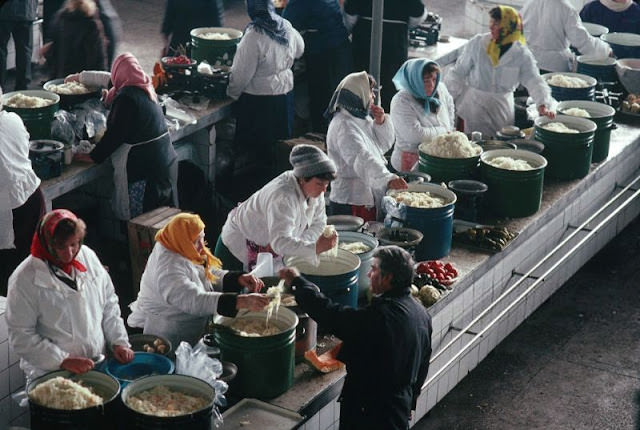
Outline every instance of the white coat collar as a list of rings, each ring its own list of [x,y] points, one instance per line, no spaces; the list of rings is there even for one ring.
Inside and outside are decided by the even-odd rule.
[[[75,291],[69,287],[52,273],[46,261],[36,257],[30,256],[32,260],[32,266],[34,270],[34,277],[33,282],[35,286],[42,288],[58,291],[62,293],[67,293]],[[77,271],[74,267],[75,275],[75,280],[78,287],[78,291],[82,291],[88,277],[88,272],[83,272]]]

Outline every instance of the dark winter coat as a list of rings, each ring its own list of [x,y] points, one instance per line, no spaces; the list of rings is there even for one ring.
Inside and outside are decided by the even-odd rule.
[[[301,277],[294,279],[296,301],[320,326],[339,337],[344,342],[337,358],[346,364],[347,373],[341,396],[340,429],[395,430],[406,430],[422,386],[427,376],[431,351],[431,319],[424,307],[411,297],[408,287],[401,291],[389,291],[373,300],[368,307],[356,309],[335,303],[316,290],[314,285]]]

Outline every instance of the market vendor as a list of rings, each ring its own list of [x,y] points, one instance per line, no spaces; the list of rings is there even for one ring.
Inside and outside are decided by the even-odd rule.
[[[539,69],[550,72],[569,72],[574,70],[575,55],[570,51],[570,46],[575,47],[581,54],[601,58],[609,56],[612,52],[609,44],[598,38],[591,36],[583,24],[577,12],[568,0],[528,0],[524,5],[522,10],[523,28],[528,45],[537,62]]]
[[[281,269],[280,275],[295,294],[297,304],[325,329],[343,341],[336,358],[345,363],[347,372],[340,396],[340,429],[387,430],[408,430],[412,411],[416,409],[416,404],[429,369],[432,327],[431,319],[425,308],[411,296],[410,289],[413,273],[413,260],[408,252],[397,246],[384,246],[376,249],[368,275],[374,297],[368,306],[356,309],[338,304],[325,296],[294,268]]]
[[[163,206],[177,206],[177,180],[178,158],[171,141],[163,112],[152,84],[151,79],[143,70],[135,56],[130,53],[125,53],[118,56],[114,61],[111,72],[86,71],[68,76],[64,81],[78,81],[90,87],[108,87],[109,83],[113,85],[106,93],[103,99],[110,111],[107,120],[107,129],[102,138],[84,160],[101,163],[109,158],[114,168],[114,183],[113,206],[114,212],[119,219],[128,220],[137,215],[131,211],[129,192],[134,183],[145,180],[142,213]]]
[[[4,203],[0,207],[0,270],[0,296],[6,296],[8,279],[17,266],[29,255],[30,244],[40,218],[45,212],[45,205],[44,196],[41,190],[41,181],[34,171],[29,156],[29,134],[21,118],[15,113],[2,110],[2,90],[0,86],[0,201]]]
[[[93,358],[110,352],[120,363],[127,363],[133,359],[124,322],[121,317],[118,299],[109,275],[93,250],[83,244],[86,231],[86,224],[67,209],[55,209],[43,217],[33,238],[30,254],[10,277],[6,313],[10,344],[13,350],[20,358],[20,365],[27,377],[27,382],[47,372],[62,369],[75,373],[85,373],[94,367]]]
[[[605,26],[611,32],[620,32],[640,34],[640,5],[630,0],[594,0],[585,4],[579,13],[583,21]]]
[[[295,59],[300,58],[303,54],[305,47],[303,38],[291,23],[277,14],[272,0],[247,0],[247,12],[251,20],[248,25],[234,55],[233,62],[230,72],[227,95],[237,101],[234,106],[236,125],[234,145],[237,151],[252,155],[257,165],[266,168],[259,175],[265,178],[264,184],[272,177],[274,144],[279,140],[289,138],[292,134],[294,113],[293,108],[293,98],[294,78],[292,68]],[[230,169],[233,165],[233,156]]]
[[[552,98],[550,88],[539,74],[535,59],[525,44],[525,40],[522,34],[522,21],[516,10],[507,6],[498,6],[489,11],[490,32],[474,36],[465,47],[453,68],[445,75],[445,81],[458,109],[458,114],[464,121],[464,132],[480,131],[484,136],[495,136],[496,132],[505,126],[514,124],[515,116],[513,91],[521,84],[525,86],[537,107],[538,113],[554,118],[556,101]]]
[[[169,340],[175,348],[184,340],[194,346],[204,333],[208,317],[218,314],[234,318],[239,309],[248,309],[252,311],[261,311],[269,302],[269,298],[262,294],[237,294],[244,288],[251,292],[258,292],[265,284],[252,274],[223,270],[221,261],[212,255],[205,243],[204,223],[198,215],[182,213],[173,217],[169,223],[155,235],[156,243],[148,260],[142,276],[137,300],[130,305],[132,312],[126,321],[130,326],[143,328],[145,333],[162,336]]]
[[[335,232],[327,237],[323,234],[326,224],[324,193],[336,174],[336,166],[323,151],[313,145],[301,144],[292,149],[289,159],[293,169],[279,175],[231,211],[223,227],[215,249],[215,255],[223,262],[223,267],[233,270],[252,269],[256,263],[258,252],[269,252],[276,257],[293,256],[305,257],[313,263],[317,262],[317,255],[334,247],[337,243],[337,236]]]
[[[418,146],[423,142],[450,131],[454,130],[454,102],[445,84],[441,82],[441,69],[437,63],[424,58],[417,58],[406,61],[394,76],[393,81],[398,91],[391,101],[391,108],[390,115],[396,131],[396,139],[391,158],[391,166],[398,171],[410,171],[419,161]]]
[[[394,127],[391,120],[382,107],[374,104],[374,96],[375,80],[365,71],[349,74],[340,83],[334,93],[327,110],[327,115],[331,118],[327,135],[327,150],[330,157],[335,163],[337,168],[337,178],[332,185],[330,195],[330,207],[332,215],[347,214],[361,217],[366,221],[375,221],[377,216],[376,204],[387,189],[407,189],[407,182],[389,170],[383,154],[392,147],[395,138]]]

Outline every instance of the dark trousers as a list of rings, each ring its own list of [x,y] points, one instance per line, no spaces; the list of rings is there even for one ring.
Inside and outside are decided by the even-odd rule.
[[[243,267],[243,263],[235,257],[223,242],[220,236],[216,243],[214,251],[214,255],[222,261],[222,266],[225,270],[240,271],[244,270]]]
[[[15,249],[6,249],[0,250],[0,278],[0,296],[6,296],[8,279],[15,269],[30,253],[30,248],[33,236],[36,230],[38,222],[45,212],[45,204],[44,197],[40,188],[37,188],[35,192],[31,195],[23,205],[12,210]]]
[[[7,74],[8,45],[10,37],[13,36],[15,51],[16,69],[15,90],[22,90],[26,89],[31,80],[31,60],[33,45],[32,21],[0,21],[0,84],[6,92],[5,85]]]
[[[310,101],[310,115],[312,130],[315,132],[326,133],[328,126],[328,120],[324,117],[324,113],[327,108],[333,93],[342,79],[353,70],[351,45],[348,40],[342,44],[322,52],[306,54],[305,57],[307,65],[306,71],[307,75],[309,97]]]

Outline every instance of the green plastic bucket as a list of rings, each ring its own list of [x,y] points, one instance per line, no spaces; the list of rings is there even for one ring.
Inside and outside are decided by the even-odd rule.
[[[586,74],[567,72],[555,72],[544,74],[541,76],[550,88],[552,97],[558,101],[573,100],[588,100],[592,101],[595,100],[595,91],[597,83],[596,79]],[[587,87],[575,88],[562,87],[550,84],[549,81],[554,75],[561,75],[581,79],[587,83]]]
[[[483,182],[488,186],[487,197],[489,210],[499,217],[517,218],[532,215],[538,211],[541,203],[545,170],[548,161],[542,156],[533,152],[524,150],[492,150],[483,153],[480,159],[480,171]],[[487,162],[497,157],[508,157],[527,161],[535,169],[523,171],[509,170],[493,166]]]
[[[461,179],[473,179],[477,170],[480,155],[466,158],[443,158],[430,155],[425,151],[426,145],[424,143],[419,146],[419,157],[418,170],[431,176],[433,182],[442,182],[447,183],[452,180]],[[479,155],[483,149],[480,146],[474,143],[473,145],[479,148]]]
[[[41,90],[22,90],[20,91],[6,93],[2,97],[2,103],[4,111],[14,112],[20,116],[30,136],[30,140],[43,139],[51,139],[51,124],[54,118],[54,114],[58,111],[60,99],[59,95],[49,91]],[[19,93],[31,97],[36,97],[53,100],[53,104],[44,107],[36,108],[25,108],[13,107],[6,104],[8,99]]]
[[[205,61],[213,67],[227,69],[231,67],[237,46],[243,35],[242,31],[236,29],[224,27],[199,27],[191,30],[190,34],[191,38],[191,58],[199,62]],[[229,35],[230,39],[207,39],[200,36],[208,33],[217,33]]]
[[[608,157],[610,142],[610,136],[613,125],[613,121],[615,113],[615,109],[608,105],[597,102],[576,100],[564,101],[559,103],[557,109],[557,113],[564,113],[565,110],[572,108],[578,108],[586,110],[590,115],[589,119],[595,123],[597,127],[596,132],[595,130],[591,163],[602,162]]]
[[[293,385],[293,374],[295,362],[295,349],[296,327],[298,323],[298,316],[292,311],[282,306],[270,318],[269,323],[278,327],[282,330],[274,335],[254,337],[242,336],[231,330],[215,329],[213,336],[216,343],[220,349],[220,356],[221,360],[235,363],[238,368],[237,376],[229,383],[229,390],[235,397],[249,397],[261,399],[269,399],[277,396],[288,390]],[[264,322],[266,318],[266,311],[245,313],[235,318],[245,320],[258,320]],[[217,316],[214,320],[217,324],[230,325],[235,319],[221,316]]]
[[[415,249],[415,261],[432,260],[442,258],[450,253],[452,239],[454,210],[457,197],[455,193],[437,184],[427,183],[428,184],[409,184],[407,191],[416,192],[427,192],[445,200],[445,205],[437,208],[420,208],[402,205],[405,214],[404,219],[404,227],[417,230],[423,234],[423,238]],[[394,194],[391,189],[386,194]]]
[[[540,117],[535,120],[535,139],[543,143],[545,147],[542,154],[548,161],[546,172],[547,177],[560,180],[570,180],[582,178],[588,174],[592,157],[594,137],[597,127],[595,123],[588,119],[564,115],[560,115],[552,120],[546,117]],[[579,133],[561,133],[545,129],[542,127],[551,122],[560,122],[569,128],[576,129]]]

